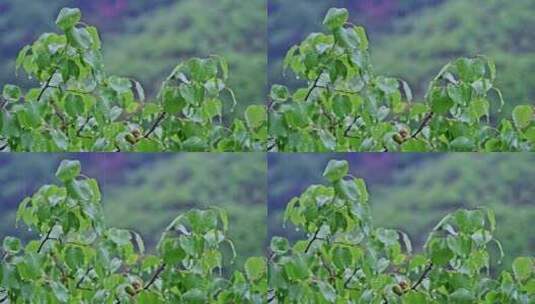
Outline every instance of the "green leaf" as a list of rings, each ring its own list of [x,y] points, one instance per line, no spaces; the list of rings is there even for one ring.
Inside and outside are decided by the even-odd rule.
[[[161,150],[160,144],[156,141],[151,139],[145,138],[143,138],[136,144],[135,149],[138,152],[142,152],[146,153],[153,152],[160,152]]]
[[[60,12],[56,20],[56,25],[60,27],[63,31],[66,31],[74,27],[81,19],[81,11],[77,8],[63,8]]]
[[[62,284],[60,282],[52,281],[50,285],[55,296],[61,303],[66,303],[68,302],[70,297],[68,289]]]
[[[260,279],[264,278],[267,271],[267,268],[265,259],[261,257],[252,257],[247,259],[245,263],[245,271],[250,281],[256,281]]]
[[[271,243],[270,247],[273,252],[278,254],[282,254],[286,253],[289,249],[289,241],[285,238],[276,236],[271,239]]]
[[[9,236],[3,239],[3,250],[8,253],[11,254],[17,254],[21,249],[21,241],[18,239],[14,237],[9,237]]]
[[[173,88],[167,88],[163,90],[162,96],[164,111],[167,113],[174,114],[179,113],[183,110],[186,105],[186,101],[185,100],[182,96],[179,91]]]
[[[137,303],[142,304],[159,304],[164,303],[158,299],[160,298],[159,297],[157,293],[150,291],[146,290],[142,290],[137,297]]]
[[[207,295],[205,291],[201,289],[195,288],[190,290],[189,290],[182,295],[182,301],[179,302],[181,303],[196,304],[203,304],[207,303]]]
[[[526,280],[532,276],[534,272],[535,262],[534,264],[533,258],[527,257],[519,257],[514,260],[513,265],[513,272],[515,276],[516,279],[520,282],[522,282]]]
[[[120,246],[126,245],[131,243],[131,239],[132,239],[131,233],[127,230],[119,229],[111,228],[113,229],[109,229],[108,234],[109,239],[115,243],[116,244]]]
[[[341,27],[347,22],[349,15],[347,9],[343,8],[332,8],[328,10],[328,11],[323,22],[323,26],[324,24],[329,30],[333,31]]]
[[[82,249],[78,247],[68,247],[65,252],[64,254],[64,258],[67,265],[73,270],[77,270],[84,265],[84,260],[85,258],[84,253]]]
[[[516,106],[513,111],[513,121],[515,125],[518,129],[523,129],[529,126],[533,120],[534,114],[533,108],[531,106],[527,105],[519,105],[521,106]]]
[[[56,175],[57,178],[64,182],[67,182],[72,180],[78,176],[80,175],[81,169],[81,165],[79,161],[77,160],[63,160],[57,170]]]
[[[434,90],[430,95],[431,108],[434,113],[441,114],[448,113],[449,109],[453,107],[454,103],[450,97],[442,91],[440,90]]]
[[[247,108],[245,112],[245,116],[246,122],[249,128],[254,129],[255,129],[263,125],[267,120],[267,116],[266,109],[264,106],[258,105],[252,105]]]
[[[20,98],[22,94],[21,89],[17,86],[9,84],[6,84],[3,89],[3,98],[9,101],[14,102],[18,101]]]
[[[323,145],[326,149],[330,151],[334,151],[336,148],[336,139],[329,131],[322,129],[318,131],[318,134],[320,139]]]
[[[340,118],[344,118],[352,114],[352,110],[353,105],[349,97],[345,95],[336,95],[333,100],[333,111],[336,115],[336,116]]]
[[[337,293],[335,289],[329,284],[328,283],[323,281],[319,281],[318,283],[318,287],[323,297],[330,303],[335,303],[335,302],[337,298]]]
[[[132,84],[130,80],[126,78],[117,77],[115,76],[111,76],[108,80],[108,82],[111,88],[120,94],[128,92],[131,90]]]
[[[463,288],[459,289],[458,289],[450,295],[448,303],[457,304],[473,304],[475,299],[474,295],[468,290]]]
[[[354,180],[347,180],[341,179],[336,182],[335,183],[335,188],[338,194],[339,194],[344,198],[351,201],[357,201],[359,197],[359,190],[357,185]]]
[[[91,36],[89,32],[84,28],[72,28],[66,32],[67,37],[69,41],[74,47],[85,50],[90,48],[92,43]]]
[[[216,99],[211,99],[206,101],[203,105],[203,109],[204,113],[208,119],[212,119],[214,117],[223,115],[222,114],[222,104],[220,100]]]
[[[280,85],[273,85],[271,89],[271,91],[270,95],[272,99],[272,100],[282,102],[286,101],[289,97],[289,91],[287,87]]]
[[[422,293],[414,291],[410,291],[404,295],[403,298],[403,304],[427,304],[428,302],[425,295]]]
[[[84,114],[85,110],[85,104],[82,97],[80,95],[72,94],[70,94],[70,93],[66,95],[64,102],[65,110],[69,116],[74,117]]]
[[[473,151],[475,149],[475,145],[473,141],[470,138],[463,136],[454,139],[450,144],[450,145],[454,151],[458,151],[469,152]]]
[[[333,263],[340,269],[344,269],[351,266],[353,261],[353,256],[350,249],[346,247],[338,246],[336,246],[333,250],[332,255],[333,259]]]
[[[404,152],[426,152],[427,150],[427,145],[425,141],[414,138],[412,138],[402,143],[401,147],[401,151]]]
[[[323,174],[323,176],[327,178],[330,182],[335,182],[341,179],[348,174],[349,168],[348,162],[344,160],[339,161],[337,160],[332,160],[330,161],[329,161],[327,166]]]
[[[186,257],[186,253],[184,249],[180,247],[180,245],[176,242],[172,240],[165,240],[162,246],[161,247],[163,261],[168,265],[177,265],[182,262],[182,260]]]

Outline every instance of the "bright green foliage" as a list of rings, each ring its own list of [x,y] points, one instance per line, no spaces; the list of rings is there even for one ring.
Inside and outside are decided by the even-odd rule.
[[[300,44],[291,48],[284,61],[285,68],[290,68],[297,78],[308,80],[308,87],[295,90],[289,102],[287,89],[279,85],[274,85],[271,94],[269,148],[275,151],[391,151],[414,152],[437,151],[530,151],[535,149],[535,127],[533,109],[529,106],[518,106],[513,112],[513,119],[502,119],[495,128],[491,123],[490,115],[492,102],[498,99],[500,110],[504,103],[500,90],[495,87],[496,68],[492,60],[483,56],[472,58],[461,58],[448,63],[430,83],[424,102],[412,102],[412,91],[406,82],[393,78],[377,75],[373,71],[368,50],[368,40],[364,28],[347,23],[347,11],[343,9],[330,9],[324,21],[329,34],[313,33]]]
[[[34,231],[38,232],[41,238],[22,246],[20,240],[7,236],[3,242],[0,272],[0,302],[15,303],[222,303],[264,303],[267,286],[265,258],[253,257],[246,261],[243,273],[236,271],[228,277],[223,274],[224,251],[224,247],[233,248],[233,242],[227,237],[228,219],[225,211],[217,209],[189,211],[175,218],[162,235],[155,254],[145,254],[142,237],[134,231],[106,227],[103,223],[100,191],[97,181],[79,174],[79,162],[64,161],[56,173],[62,181],[61,185],[44,185],[34,195],[23,200],[17,213],[17,221],[22,222]]]
[[[30,89],[23,97],[20,88],[9,84],[4,87],[0,125],[4,151],[134,151],[143,152],[168,151],[263,151],[267,135],[267,116],[255,106],[253,124],[236,119],[227,127],[223,121],[223,109],[234,109],[236,104],[233,91],[227,87],[228,67],[225,59],[215,56],[204,59],[194,58],[179,64],[162,84],[156,100],[145,102],[145,93],[139,82],[125,78],[106,75],[102,65],[101,43],[97,29],[80,22],[81,14],[79,10],[64,8],[55,22],[64,34],[46,33],[33,44],[22,49],[16,61],[17,68],[21,68],[31,77],[36,79],[42,84],[40,88]],[[227,105],[223,101],[222,94],[231,96],[232,103]]]
[[[489,209],[459,210],[444,217],[433,229],[420,253],[414,253],[409,237],[403,231],[374,227],[370,215],[367,190],[363,180],[349,176],[338,175],[329,179],[329,185],[313,185],[289,202],[284,216],[285,220],[306,233],[308,238],[289,245],[287,240],[279,237],[273,238],[271,245],[272,253],[269,262],[270,303],[489,303],[532,303],[535,299],[535,260],[531,257],[518,257],[513,264],[513,273],[504,272],[496,276],[491,275],[494,260],[501,259],[501,244],[492,236],[496,228],[494,213]],[[327,166],[326,173],[337,164],[345,161],[333,161]]]

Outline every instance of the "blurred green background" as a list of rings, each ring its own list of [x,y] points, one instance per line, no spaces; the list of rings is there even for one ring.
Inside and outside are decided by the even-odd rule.
[[[24,227],[15,228],[15,213],[20,201],[46,183],[58,183],[54,175],[56,168],[62,159],[80,159],[83,173],[99,180],[101,187],[106,222],[109,226],[132,229],[140,232],[149,248],[153,248],[168,223],[181,212],[193,208],[206,208],[212,206],[224,208],[229,214],[230,237],[234,240],[239,257],[234,265],[243,265],[246,256],[262,255],[266,233],[266,169],[265,155],[261,153],[243,153],[221,154],[199,153],[169,154],[110,154],[102,153],[79,154],[0,154],[0,239],[7,235],[14,235],[28,239],[36,237]]]
[[[98,26],[103,40],[104,56],[107,72],[124,76],[130,76],[140,81],[153,97],[160,84],[180,60],[192,57],[202,57],[215,54],[223,56],[230,62],[230,78],[229,85],[234,89],[238,99],[240,110],[253,103],[260,104],[264,103],[266,80],[266,29],[267,17],[264,0],[92,0],[56,0],[52,1],[34,0],[1,0],[0,8],[0,85],[7,83],[30,84],[22,74],[15,78],[14,61],[19,50],[25,45],[30,43],[46,31],[57,31],[54,25],[55,18],[62,7],[78,7],[82,9],[84,21]]]
[[[496,212],[497,222],[497,236],[503,245],[506,257],[500,267],[510,267],[513,257],[524,255],[532,255],[535,250],[535,235],[533,231],[533,221],[535,217],[535,165],[535,155],[527,153],[500,153],[496,154],[458,153],[441,154],[437,153],[418,154],[374,153],[349,153],[347,154],[269,154],[268,161],[268,230],[268,236],[285,235],[295,239],[302,236],[291,228],[282,228],[282,214],[288,201],[299,194],[311,184],[326,183],[322,176],[323,170],[330,159],[345,159],[349,161],[351,174],[364,178],[367,182],[374,221],[376,226],[401,229],[409,234],[416,248],[421,248],[428,234],[436,223],[449,212],[462,208],[490,207]]]
[[[506,106],[503,112],[509,114],[515,104],[535,104],[535,17],[535,0],[516,0],[512,1],[496,0],[338,0],[326,1],[292,0],[269,0],[269,19],[268,24],[269,82],[296,85],[293,75],[282,76],[281,61],[289,47],[299,42],[312,32],[323,30],[321,25],[324,15],[329,7],[344,7],[349,10],[352,23],[365,26],[368,30],[372,60],[377,73],[399,77],[409,82],[417,97],[422,98],[429,81],[448,62],[460,56],[488,55],[496,61],[498,72],[498,84],[506,100]]]

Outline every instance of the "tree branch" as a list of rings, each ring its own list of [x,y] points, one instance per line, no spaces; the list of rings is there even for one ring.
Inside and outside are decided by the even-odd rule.
[[[315,232],[312,238],[308,243],[305,250],[305,253],[308,253],[309,249],[310,250],[312,243],[318,239],[318,235],[320,231],[321,227],[320,225]]]
[[[344,130],[344,137],[348,137],[349,135],[349,133],[354,125],[357,121],[359,117],[360,116],[355,116],[351,124]]]
[[[426,268],[418,280],[411,288],[411,290],[415,290],[423,281],[427,276],[432,269],[433,267],[433,263],[430,263]]]
[[[90,272],[93,268],[91,267],[89,267],[85,273],[80,279],[77,283],[76,286],[77,289],[81,289],[81,285],[86,277],[88,276]]]
[[[314,81],[313,85],[310,87],[305,98],[305,100],[308,100],[314,89],[318,87],[318,83],[323,73],[323,71],[321,71],[318,75]]]
[[[155,282],[162,272],[165,270],[166,264],[164,263],[158,268],[149,282],[143,289],[146,290],[150,288]]]
[[[45,84],[41,90],[38,96],[37,101],[40,101],[43,95],[47,89],[51,87],[50,84],[51,81],[57,70],[56,68],[51,74],[45,83]]]
[[[419,135],[428,124],[432,118],[434,114],[433,112],[428,112],[430,113],[427,113],[420,125],[416,131],[411,137],[412,138],[414,138]]]
[[[79,128],[76,133],[77,137],[80,137],[81,135],[81,133],[85,127],[89,122],[91,117],[89,116],[88,116],[85,121]]]
[[[348,277],[344,283],[344,288],[348,288],[349,286],[349,284],[358,271],[358,268],[355,268],[353,272],[350,277]]]
[[[148,138],[155,130],[164,118],[165,118],[166,114],[165,112],[162,112],[159,116],[155,122],[149,130],[143,137],[146,138]]]
[[[48,240],[51,240],[50,236],[54,227],[55,227],[55,224],[53,224],[47,233],[45,237],[41,242],[39,247],[37,253],[41,253],[42,250],[45,244]]]

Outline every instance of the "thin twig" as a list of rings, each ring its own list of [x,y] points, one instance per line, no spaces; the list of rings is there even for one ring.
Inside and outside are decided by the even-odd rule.
[[[88,116],[85,121],[80,127],[77,131],[76,135],[79,137],[81,136],[81,133],[85,127],[89,122],[91,117],[89,116]]]
[[[320,225],[315,232],[312,238],[308,243],[305,250],[305,253],[308,253],[309,249],[310,249],[313,242],[318,239],[318,235],[320,231],[321,227]]]
[[[357,121],[359,117],[360,116],[355,116],[351,124],[345,129],[344,133],[344,137],[348,137],[349,133],[354,125]]]
[[[323,71],[321,71],[318,75],[314,81],[313,85],[309,89],[305,98],[305,100],[308,100],[314,89],[318,87],[318,83],[323,73]]]
[[[411,290],[415,290],[423,281],[427,276],[432,269],[433,267],[433,263],[430,263],[426,268],[418,280],[411,288]]]
[[[416,131],[411,137],[412,138],[414,138],[419,135],[428,124],[432,118],[434,114],[433,112],[428,112],[430,113],[427,113],[422,122]]]
[[[48,240],[51,240],[50,236],[52,232],[54,227],[55,227],[55,224],[53,224],[47,233],[47,234],[43,240],[42,240],[38,249],[37,253],[41,253],[42,250],[45,244]]]
[[[163,119],[165,118],[166,114],[165,112],[162,112],[157,119],[150,129],[144,136],[144,138],[148,138],[156,129]]]
[[[77,283],[76,286],[77,289],[80,289],[81,287],[81,285],[86,277],[88,276],[90,272],[93,268],[91,267],[89,268],[88,268],[84,275],[83,275]]]
[[[348,277],[344,283],[344,288],[348,288],[349,284],[358,271],[358,268],[355,268],[353,272],[350,277]]]
[[[143,289],[146,290],[150,288],[155,282],[162,272],[165,270],[166,264],[164,263],[158,268],[149,282]]]
[[[55,69],[51,74],[45,83],[45,84],[41,90],[38,96],[37,101],[40,101],[43,95],[47,89],[51,87],[50,84],[51,81],[57,70]]]

